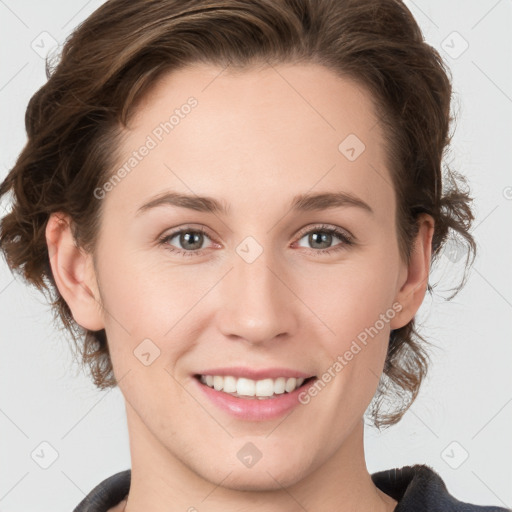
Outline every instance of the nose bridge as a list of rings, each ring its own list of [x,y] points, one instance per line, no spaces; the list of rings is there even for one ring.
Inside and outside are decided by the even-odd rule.
[[[272,339],[281,334],[291,333],[295,326],[296,319],[294,309],[293,293],[285,286],[286,276],[282,275],[282,268],[273,256],[272,249],[264,247],[252,237],[247,237],[235,249],[232,260],[233,268],[224,281],[222,295],[226,299],[222,301],[221,328],[224,334],[228,336],[237,336],[253,343],[260,343]]]

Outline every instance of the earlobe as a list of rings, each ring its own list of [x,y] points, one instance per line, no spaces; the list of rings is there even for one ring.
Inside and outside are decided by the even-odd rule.
[[[68,305],[76,323],[86,329],[96,331],[104,328],[103,315],[92,262],[92,256],[76,246],[71,229],[69,216],[59,212],[51,214],[46,227],[46,239],[50,264],[54,279],[61,295]]]
[[[397,329],[404,326],[412,320],[422,303],[427,289],[431,258],[432,240],[434,232],[434,220],[432,216],[427,214],[421,214],[418,219],[419,226],[417,235],[415,239],[410,261],[404,272],[405,277],[400,284],[395,300],[401,305],[401,310],[393,319],[390,323],[391,329]]]

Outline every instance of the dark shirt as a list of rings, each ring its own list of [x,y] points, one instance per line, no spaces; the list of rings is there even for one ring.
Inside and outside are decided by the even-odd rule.
[[[459,501],[449,494],[441,477],[432,469],[425,465],[414,465],[401,468],[382,471],[371,475],[374,484],[382,491],[396,500],[398,503],[393,512],[511,512],[512,509],[507,509],[495,506],[478,506]],[[72,512],[104,512],[120,503],[128,494],[130,486],[131,470],[125,470],[109,477],[96,486],[80,503]]]

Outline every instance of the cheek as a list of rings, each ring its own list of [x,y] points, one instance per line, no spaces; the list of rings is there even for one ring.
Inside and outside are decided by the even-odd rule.
[[[326,409],[332,411],[332,417],[328,420],[340,425],[340,429],[345,427],[349,417],[355,421],[362,416],[375,393],[386,357],[389,339],[390,323],[396,313],[392,307],[394,295],[389,291],[393,281],[377,272],[364,274],[347,273],[344,285],[338,288],[331,284],[330,293],[326,294],[330,298],[324,300],[324,310],[320,316],[333,332],[321,337],[322,349],[325,357],[323,373],[318,377],[327,384],[329,390],[325,395]]]
[[[136,252],[105,251],[100,261],[100,285],[105,312],[104,317],[113,364],[119,374],[123,374],[129,369],[138,372],[142,362],[142,354],[150,354],[144,357],[155,361],[145,370],[146,374],[161,372],[163,367],[169,369],[169,363],[178,360],[181,354],[189,348],[190,340],[194,339],[193,332],[199,324],[199,303],[219,279],[211,270],[205,270],[203,276],[192,266],[162,265],[161,261],[153,264],[150,259]]]
[[[361,340],[377,338],[386,340],[389,332],[389,323],[395,313],[392,306],[395,295],[395,271],[396,263],[390,258],[374,258],[370,256],[345,262],[341,265],[325,267],[316,271],[314,277],[297,281],[298,295],[302,298],[310,310],[320,322],[321,329],[326,331],[326,335],[321,337],[324,341],[327,350],[332,360],[349,348],[353,340]]]
[[[137,252],[117,254],[112,251],[103,255],[101,262],[101,287],[104,306],[108,313],[106,321],[110,324],[124,327],[128,332],[141,334],[145,336],[163,336],[183,314],[183,310],[190,309],[189,301],[197,300],[203,286],[197,286],[198,282],[193,282],[187,277],[192,277],[191,271],[177,266],[169,267],[161,264],[152,264],[146,255]]]

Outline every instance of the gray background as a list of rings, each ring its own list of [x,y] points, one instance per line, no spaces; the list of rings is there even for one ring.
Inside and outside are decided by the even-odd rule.
[[[446,162],[469,177],[475,198],[476,221],[473,231],[480,251],[465,288],[450,302],[444,301],[443,285],[439,285],[433,298],[427,295],[417,317],[429,339],[438,347],[430,353],[434,364],[416,402],[399,424],[381,433],[367,428],[366,445],[369,472],[423,462],[440,472],[450,492],[463,501],[512,507],[512,435],[512,381],[510,367],[512,359],[512,274],[510,268],[512,248],[512,61],[512,4],[511,0],[410,1],[406,2],[423,29],[426,40],[440,51],[452,71],[455,94],[453,108],[458,117],[454,139]],[[0,413],[0,511],[71,510],[100,480],[131,466],[123,398],[119,390],[97,391],[72,360],[66,335],[58,332],[43,296],[12,276],[4,261],[0,258],[1,382]],[[0,0],[0,179],[4,178],[25,143],[24,114],[29,97],[45,82],[43,57],[56,41],[62,44],[73,28],[104,2],[100,0],[84,1],[47,0],[43,2]],[[430,282],[451,278],[461,265],[456,252],[445,252]],[[4,202],[0,207],[0,216],[8,205]]]

